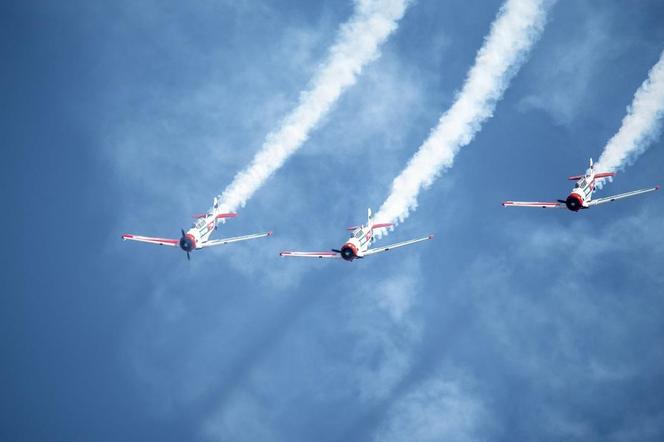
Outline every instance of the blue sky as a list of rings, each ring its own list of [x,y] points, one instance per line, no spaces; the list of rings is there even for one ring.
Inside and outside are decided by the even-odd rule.
[[[274,229],[272,238],[194,253],[189,263],[181,252],[120,241],[124,232],[175,237],[251,159],[267,135],[293,107],[354,7],[350,1],[255,1],[121,2],[5,2],[0,5],[4,152],[2,180],[5,242],[2,276],[0,438],[13,441],[59,440],[264,440],[268,441],[431,440],[661,440],[664,435],[664,318],[664,242],[662,194],[653,194],[580,213],[502,209],[501,200],[561,198],[570,190],[565,177],[582,172],[618,128],[633,95],[664,48],[664,6],[659,2],[560,1],[552,10],[544,33],[482,131],[456,158],[455,166],[420,196],[418,209],[387,240],[392,241],[435,232],[436,240],[353,263],[279,259],[281,249],[328,249],[342,244],[346,226],[364,221],[367,207],[377,208],[388,194],[390,184],[454,98],[502,2],[485,0],[415,1],[381,51],[302,147],[221,231],[224,236]],[[660,138],[602,193],[616,193],[664,182],[664,145]]]

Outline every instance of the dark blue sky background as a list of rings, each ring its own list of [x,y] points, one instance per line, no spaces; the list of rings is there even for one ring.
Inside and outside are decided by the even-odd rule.
[[[351,1],[171,1],[12,1],[0,3],[2,183],[4,237],[0,318],[0,439],[16,441],[219,440],[316,441],[550,440],[655,441],[664,439],[664,204],[660,193],[627,200],[582,213],[502,209],[500,201],[562,198],[570,191],[566,176],[580,173],[617,130],[634,93],[664,49],[664,4],[656,0],[557,2],[541,39],[477,138],[460,153],[453,168],[420,197],[418,210],[385,240],[389,242],[435,232],[435,241],[352,263],[281,259],[282,249],[327,249],[342,244],[346,226],[364,221],[367,207],[379,208],[394,178],[453,100],[501,3],[493,0],[419,0],[411,6],[377,61],[370,64],[308,141],[219,233],[227,236],[274,229],[275,237],[195,253],[189,263],[180,251],[121,242],[122,232],[173,237],[249,162],[266,135],[295,104],[353,7]],[[602,191],[603,195],[664,183],[664,145],[660,139]]]

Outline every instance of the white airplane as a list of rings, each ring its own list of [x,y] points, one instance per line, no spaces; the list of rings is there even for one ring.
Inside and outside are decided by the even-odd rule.
[[[383,247],[369,248],[371,244],[376,240],[372,233],[374,229],[390,227],[393,224],[385,223],[375,223],[372,217],[371,209],[368,209],[368,220],[366,225],[356,226],[347,228],[351,233],[349,239],[342,245],[340,249],[333,249],[329,252],[307,252],[285,251],[281,252],[279,256],[290,257],[319,258],[331,258],[336,259],[341,258],[347,261],[351,261],[379,253],[423,241],[433,239],[433,235],[417,239],[405,241],[389,245]]]
[[[187,258],[190,259],[190,251],[247,240],[272,236],[272,232],[253,234],[214,240],[210,240],[211,234],[216,230],[221,219],[237,217],[236,213],[222,213],[219,207],[218,198],[214,197],[213,205],[207,213],[194,215],[197,220],[187,232],[181,229],[182,235],[179,239],[170,239],[142,236],[130,234],[123,234],[122,239],[142,242],[159,245],[164,245],[173,247],[178,246],[187,253]]]
[[[555,202],[530,202],[508,201],[501,203],[505,207],[524,207],[547,208],[566,208],[572,211],[577,212],[582,209],[587,209],[591,207],[629,197],[658,190],[660,189],[660,185],[650,188],[642,189],[602,198],[592,199],[593,194],[596,189],[596,185],[597,181],[608,177],[616,176],[614,172],[603,172],[599,173],[595,172],[592,157],[590,160],[590,167],[585,175],[572,176],[567,179],[576,181],[575,187],[565,200],[558,200]]]

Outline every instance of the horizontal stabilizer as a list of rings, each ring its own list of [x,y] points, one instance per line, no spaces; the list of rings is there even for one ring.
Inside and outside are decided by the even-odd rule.
[[[612,177],[616,175],[616,173],[614,172],[607,172],[603,173],[598,173],[593,176],[597,179],[602,178]]]
[[[568,177],[568,180],[576,181],[584,177],[584,175],[578,175],[576,176],[572,176]]]
[[[377,223],[373,225],[372,228],[373,229],[385,228],[390,227],[394,224],[391,223]]]
[[[232,218],[237,217],[237,213],[225,213],[221,214],[219,214],[215,217],[218,219],[225,218]],[[205,218],[212,215],[208,213],[201,213],[199,214],[195,214],[191,216],[196,219]]]

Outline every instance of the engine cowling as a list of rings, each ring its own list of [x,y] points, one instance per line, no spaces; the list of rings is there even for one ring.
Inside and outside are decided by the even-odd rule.
[[[340,250],[340,254],[343,259],[347,261],[352,261],[357,258],[358,258],[357,253],[357,249],[354,244],[349,243],[345,243]]]
[[[575,193],[571,193],[567,198],[565,202],[567,208],[572,211],[576,212],[583,208],[583,199],[579,195]]]
[[[196,241],[192,234],[187,234],[182,236],[179,242],[179,244],[180,248],[186,252],[190,252],[196,248]]]

